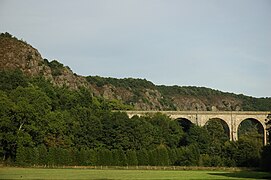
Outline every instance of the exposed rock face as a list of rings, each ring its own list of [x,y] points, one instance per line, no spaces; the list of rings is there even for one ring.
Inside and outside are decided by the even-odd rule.
[[[32,76],[42,76],[56,85],[61,86],[66,85],[73,89],[77,89],[81,86],[88,87],[88,84],[84,77],[76,76],[73,73],[73,72],[66,67],[60,68],[60,74],[56,76],[52,74],[52,69],[41,56],[37,49],[34,48],[30,45],[13,37],[6,36],[0,35],[0,69],[9,70],[19,69],[27,75]]]
[[[191,90],[187,87],[183,90],[177,89],[181,87],[156,86],[150,82],[145,80],[126,79],[122,80],[113,79],[115,84],[100,77],[100,80],[106,81],[101,85],[94,81],[89,81],[88,77],[79,76],[74,74],[69,68],[56,61],[48,62],[47,60],[43,59],[37,49],[26,43],[15,38],[8,34],[0,34],[0,70],[9,70],[20,69],[25,74],[31,76],[42,76],[57,86],[66,86],[72,89],[77,89],[81,87],[89,88],[93,93],[94,96],[100,96],[110,100],[116,99],[124,103],[133,106],[135,110],[202,110],[206,111],[229,110],[242,110],[242,101],[235,96],[220,92],[206,88],[206,92],[200,88]],[[199,89],[205,93],[207,94],[199,94]],[[186,93],[187,90],[193,92],[192,94]]]
[[[18,40],[14,38],[6,37],[2,37],[1,35],[0,42],[0,60],[1,58],[0,65],[1,69],[15,69],[17,68],[22,70],[25,74],[33,76],[36,75],[40,75],[38,74],[42,71],[45,73],[42,75],[46,75],[49,77],[51,74],[51,69],[44,65],[43,60],[39,52],[35,49],[29,45],[24,42]]]

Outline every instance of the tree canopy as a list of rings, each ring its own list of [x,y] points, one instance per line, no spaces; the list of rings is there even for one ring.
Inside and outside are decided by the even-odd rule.
[[[193,166],[258,166],[262,163],[270,163],[265,161],[260,161],[261,156],[268,157],[268,147],[262,152],[262,144],[257,143],[253,136],[241,138],[238,142],[230,142],[224,131],[223,125],[217,121],[211,121],[204,127],[193,125],[181,127],[182,123],[172,120],[168,116],[158,113],[153,115],[128,117],[126,113],[112,110],[126,108],[117,101],[113,102],[94,96],[90,90],[83,88],[76,90],[71,90],[66,87],[56,87],[41,77],[33,78],[28,78],[18,71],[1,71],[0,96],[0,155],[5,162],[12,162],[22,166],[29,165],[117,165],[121,166],[150,165],[166,166],[170,165]]]

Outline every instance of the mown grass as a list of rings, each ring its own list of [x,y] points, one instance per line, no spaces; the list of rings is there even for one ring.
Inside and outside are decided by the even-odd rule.
[[[144,170],[125,170],[109,169],[105,170],[89,169],[56,169],[34,168],[26,168],[4,167],[0,167],[0,179],[271,179],[271,175],[270,173],[250,171],[234,171],[206,170]]]

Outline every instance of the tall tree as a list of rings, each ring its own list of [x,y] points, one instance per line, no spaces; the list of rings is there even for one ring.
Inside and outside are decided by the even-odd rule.
[[[138,161],[137,157],[136,152],[135,150],[129,150],[126,152],[127,160],[127,164],[131,166],[135,166],[138,165]]]
[[[201,154],[208,153],[209,149],[209,144],[211,143],[211,139],[210,135],[206,129],[207,128],[196,126],[197,125],[192,125],[188,132],[188,136],[187,134],[186,139],[188,145],[193,144],[197,145]]]
[[[16,147],[17,132],[17,128],[18,127],[14,126],[13,119],[14,121],[15,104],[12,101],[7,95],[6,93],[0,90],[0,153],[3,160],[5,160],[10,157],[13,158],[15,157]]]
[[[141,149],[137,151],[138,164],[141,165],[149,165],[149,155],[147,150],[145,149]]]

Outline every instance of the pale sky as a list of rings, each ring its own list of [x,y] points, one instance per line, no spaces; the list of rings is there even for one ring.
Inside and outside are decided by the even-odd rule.
[[[39,50],[43,57],[49,60],[55,59],[68,66],[76,73],[82,75],[96,75],[108,77],[122,78],[129,77],[147,79],[158,85],[202,86],[229,92],[259,97],[271,97],[271,0],[83,0],[70,1],[66,0],[0,0],[0,32],[8,32],[17,37],[26,41]]]

